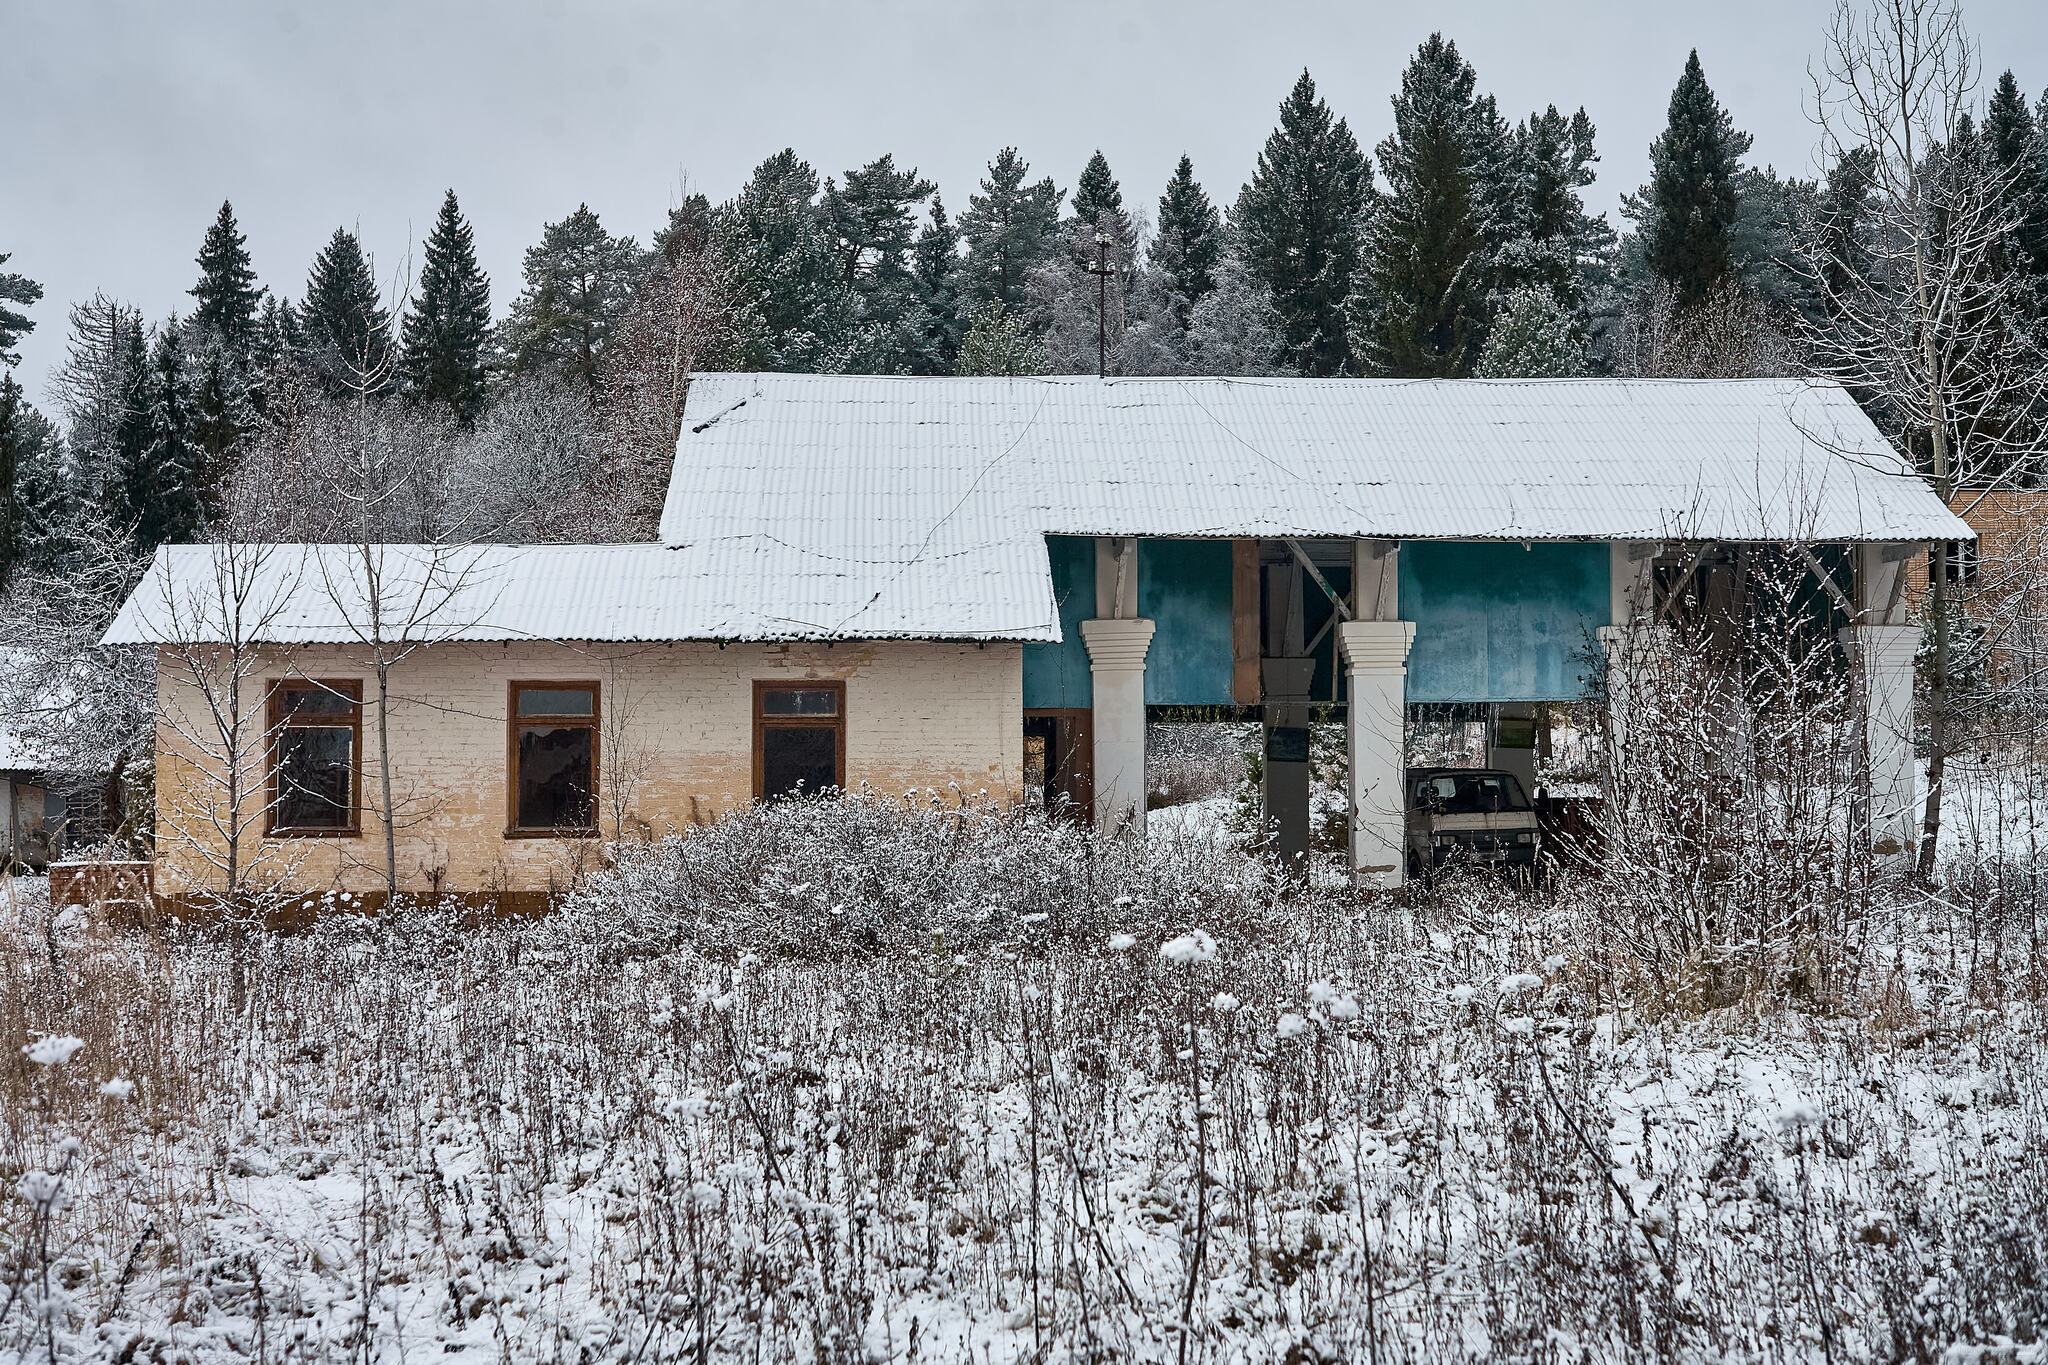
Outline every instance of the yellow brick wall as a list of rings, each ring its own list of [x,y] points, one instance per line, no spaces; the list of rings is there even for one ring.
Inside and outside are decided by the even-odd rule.
[[[752,799],[753,684],[756,680],[843,679],[846,684],[846,780],[894,795],[916,788],[1015,800],[1021,792],[1021,646],[858,641],[826,645],[443,645],[418,652],[395,666],[389,711],[398,871],[402,890],[440,889],[463,893],[538,893],[563,885],[597,852],[582,841],[507,837],[508,691],[511,681],[595,681],[601,694],[599,805],[604,834],[613,836],[623,808],[626,831],[684,829]],[[302,891],[376,892],[383,887],[383,828],[374,815],[378,777],[374,675],[358,649],[319,647],[269,653],[244,686],[249,723],[244,773],[249,821],[263,804],[262,699],[272,681],[291,676],[363,680],[364,813],[359,837],[263,840],[251,829],[242,856],[257,886],[280,884]],[[223,886],[227,825],[221,763],[200,693],[168,650],[160,656],[157,796],[160,894],[174,897]]]

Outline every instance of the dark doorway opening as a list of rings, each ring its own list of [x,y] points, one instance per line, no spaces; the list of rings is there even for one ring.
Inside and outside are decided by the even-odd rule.
[[[1027,710],[1024,720],[1024,783],[1026,800],[1041,803],[1047,810],[1086,822],[1091,817],[1093,800],[1091,712],[1081,708]]]

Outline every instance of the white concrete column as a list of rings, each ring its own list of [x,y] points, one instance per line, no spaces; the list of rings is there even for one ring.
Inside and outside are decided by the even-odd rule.
[[[1910,625],[1863,625],[1844,628],[1840,635],[1850,654],[1863,726],[1870,800],[1869,820],[1872,853],[1902,864],[1912,860],[1917,833],[1916,808],[1917,785],[1913,740],[1914,710],[1914,666],[1921,635],[1920,627]]]
[[[1348,792],[1351,808],[1351,858],[1354,877],[1361,883],[1398,887],[1405,881],[1405,663],[1416,631],[1413,622],[1370,620],[1344,622],[1337,627],[1338,641],[1349,672],[1348,741]]]
[[[1096,828],[1111,831],[1127,821],[1140,836],[1146,830],[1145,721],[1144,681],[1146,656],[1156,623],[1148,619],[1088,619],[1079,624],[1090,659],[1093,688],[1094,807]]]

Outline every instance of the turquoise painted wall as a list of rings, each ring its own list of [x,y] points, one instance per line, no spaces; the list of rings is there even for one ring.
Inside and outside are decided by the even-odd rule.
[[[1138,550],[1138,614],[1157,623],[1145,673],[1145,699],[1148,704],[1231,705],[1232,548],[1229,541],[1173,540],[1141,540]]]
[[[1063,639],[1058,643],[1027,643],[1023,645],[1023,705],[1028,709],[1092,706],[1092,676],[1079,622],[1095,616],[1095,549],[1092,537],[1048,536],[1047,540],[1049,561]]]
[[[1402,544],[1399,562],[1399,615],[1418,627],[1408,663],[1407,700],[1412,703],[1565,700],[1590,696],[1597,627],[1609,624],[1609,547],[1605,544],[1534,544],[1527,549],[1515,542],[1408,542]]]

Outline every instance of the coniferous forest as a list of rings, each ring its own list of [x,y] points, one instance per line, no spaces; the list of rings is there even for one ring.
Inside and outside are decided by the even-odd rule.
[[[266,266],[226,200],[196,235],[190,306],[159,319],[105,293],[67,301],[60,321],[35,280],[0,269],[0,355],[34,327],[68,326],[67,353],[40,408],[9,374],[0,377],[0,583],[39,642],[69,622],[102,620],[157,544],[198,539],[589,542],[651,535],[693,371],[760,370],[917,375],[1042,374],[1459,377],[1842,375],[1869,328],[1851,299],[1898,292],[1896,232],[1873,148],[1822,139],[1826,173],[1810,181],[1753,163],[1739,113],[1718,97],[1696,53],[1677,71],[1649,174],[1612,223],[1584,203],[1600,160],[1597,125],[1582,107],[1504,112],[1448,35],[1418,47],[1391,98],[1393,132],[1367,149],[1305,70],[1284,95],[1249,178],[1232,192],[1183,155],[1174,166],[1114,168],[1099,151],[1077,169],[1033,164],[1019,146],[995,149],[978,184],[943,188],[892,153],[834,174],[787,148],[770,153],[724,203],[689,194],[659,224],[608,224],[582,203],[540,228],[516,281],[487,278],[456,187],[446,191],[422,243],[368,243],[339,226],[298,279],[292,262]],[[1996,277],[1996,331],[2035,347],[2048,325],[2048,104],[2008,71],[1986,84],[1948,142],[1917,153],[1926,180],[1976,185],[2011,230],[1971,268]],[[1904,447],[1921,438],[1879,381],[1846,377]],[[1989,424],[2010,435],[2040,430],[2039,402],[2024,401]]]

